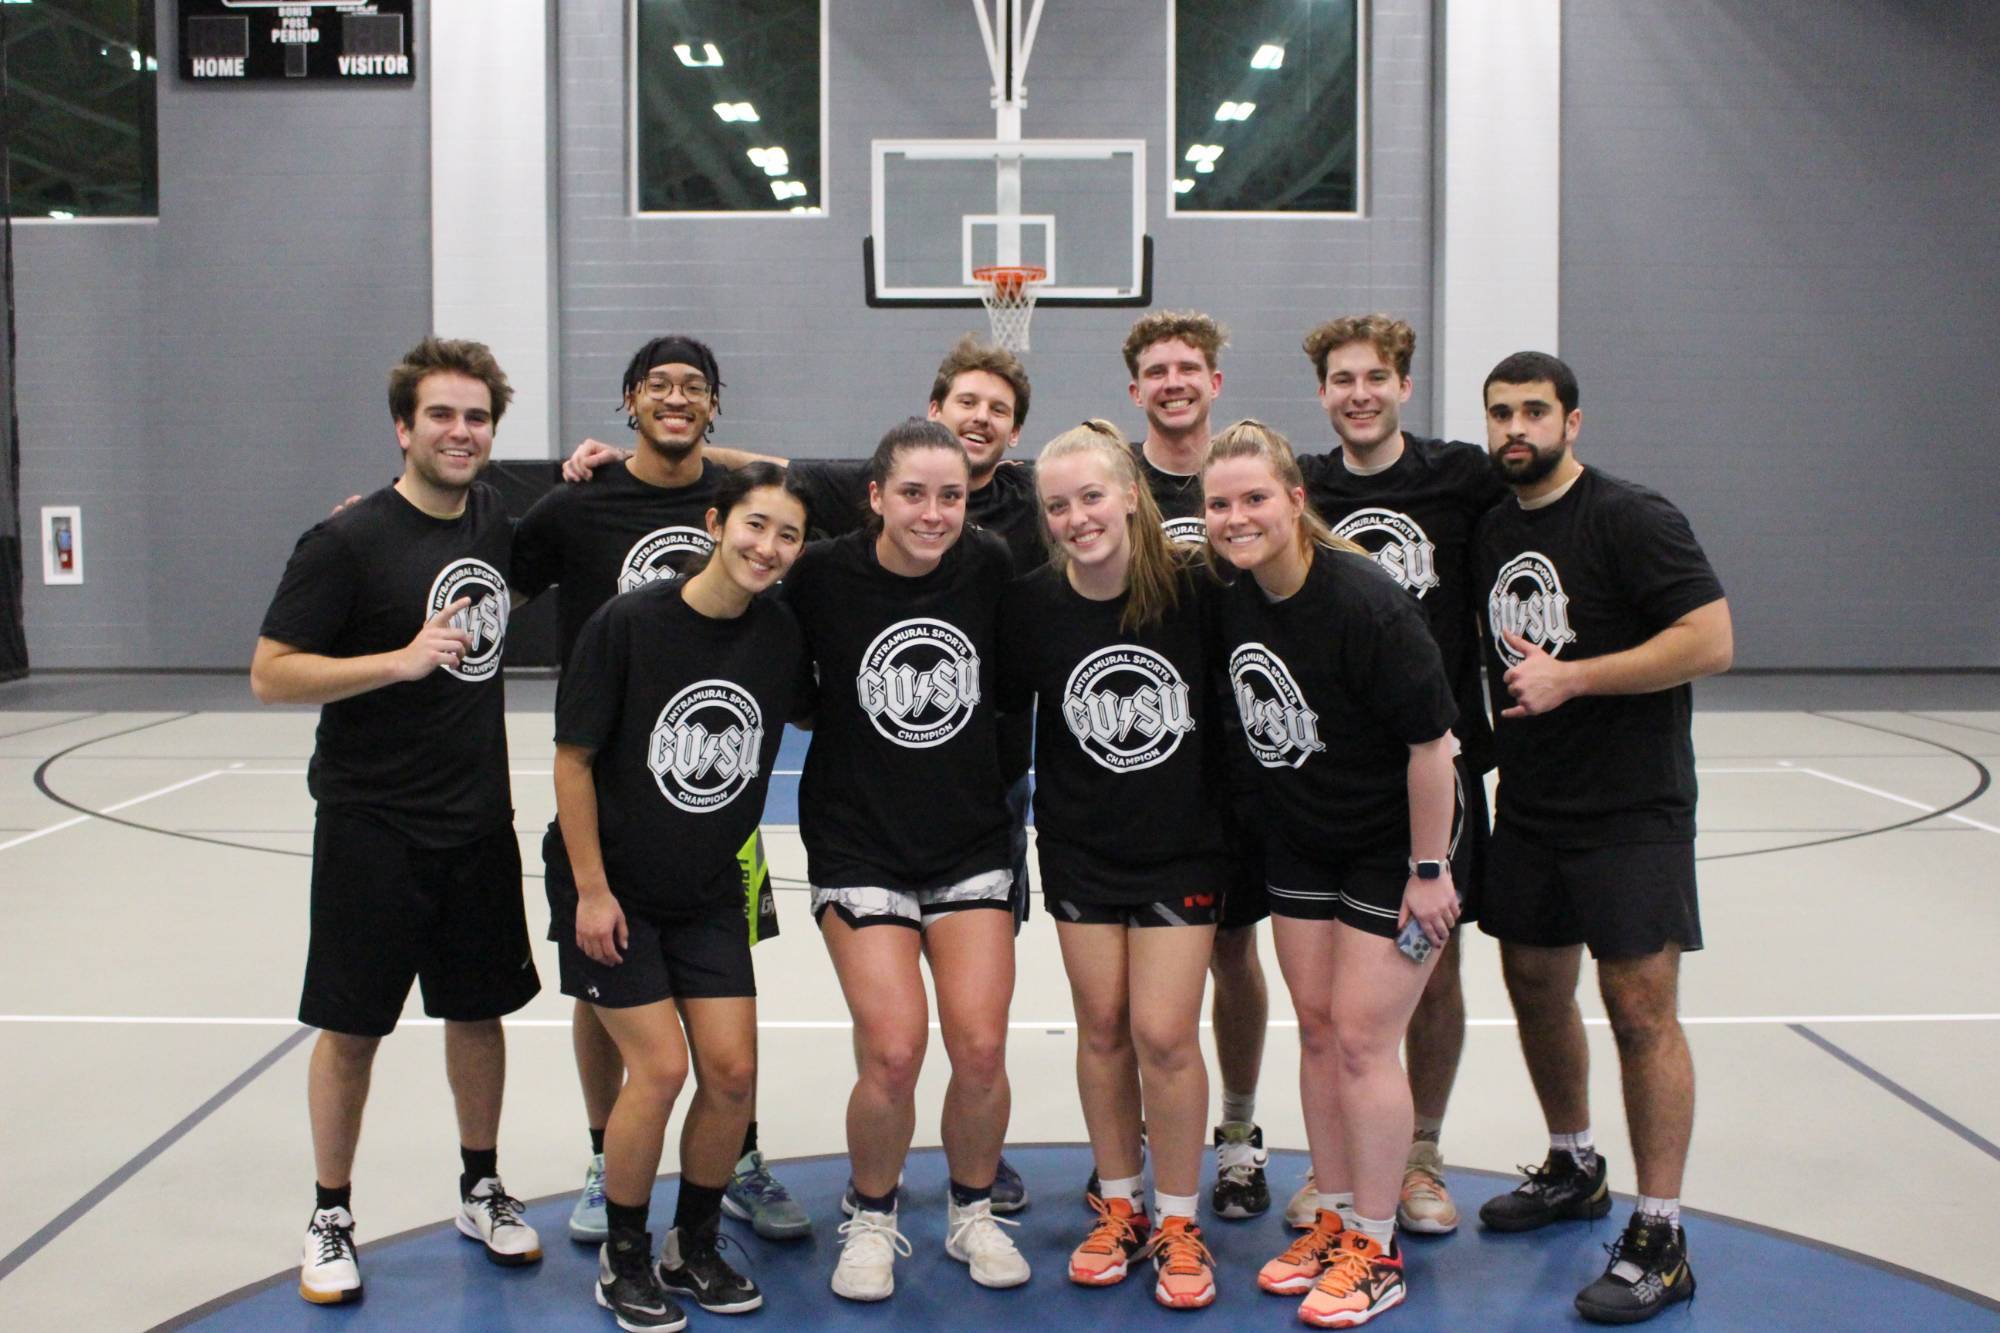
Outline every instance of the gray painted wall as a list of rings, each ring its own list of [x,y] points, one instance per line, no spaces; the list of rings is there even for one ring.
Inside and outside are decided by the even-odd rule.
[[[1563,17],[1561,352],[1579,371],[1585,420],[1579,456],[1663,490],[1686,510],[1729,589],[1742,667],[2000,666],[2000,466],[1995,460],[1990,388],[2000,364],[2000,226],[2000,7],[1978,0],[1566,0]]]
[[[428,52],[420,45],[417,84],[394,87],[237,87],[184,83],[173,73],[175,5],[158,5],[160,217],[156,223],[16,227],[23,519],[36,525],[42,503],[82,504],[86,584],[45,588],[32,550],[24,606],[33,667],[247,666],[260,618],[295,538],[343,495],[385,484],[400,468],[384,399],[386,369],[429,327]]]
[[[627,439],[616,391],[631,351],[659,331],[694,331],[715,346],[728,384],[717,441],[802,456],[865,455],[888,424],[922,408],[937,361],[959,333],[986,325],[982,310],[870,310],[863,301],[860,243],[868,231],[869,145],[872,138],[993,137],[988,75],[974,16],[961,0],[834,0],[830,20],[828,218],[632,219],[626,206],[625,0],[578,0],[561,7],[562,406],[565,436]],[[1206,308],[1232,328],[1218,421],[1258,414],[1316,450],[1331,440],[1298,340],[1309,326],[1336,313],[1382,308],[1421,317],[1430,309],[1430,6],[1427,0],[1375,0],[1372,24],[1370,214],[1365,220],[1230,221],[1165,217],[1167,6],[1160,0],[1050,0],[1028,70],[1026,137],[1146,138],[1150,229],[1155,241],[1155,308]],[[1031,456],[1051,435],[1087,416],[1109,415],[1138,432],[1144,419],[1129,403],[1120,346],[1137,309],[1039,311],[1027,360],[1035,393],[1020,452]]]

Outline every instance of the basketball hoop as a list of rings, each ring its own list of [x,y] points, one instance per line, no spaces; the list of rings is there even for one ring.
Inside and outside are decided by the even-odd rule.
[[[1016,352],[1030,350],[1030,323],[1039,287],[1047,280],[1047,269],[1035,266],[986,266],[973,269],[972,276],[980,286],[981,301],[987,311],[994,340],[1001,347]]]

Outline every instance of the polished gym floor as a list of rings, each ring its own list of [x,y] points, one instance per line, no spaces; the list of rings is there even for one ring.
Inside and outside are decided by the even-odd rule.
[[[312,1310],[290,1290],[313,1183],[303,1096],[308,1035],[294,1020],[306,928],[313,710],[257,709],[241,676],[48,675],[0,687],[0,1126],[0,1328],[128,1329],[157,1327],[611,1328],[589,1299],[589,1255],[561,1235],[588,1148],[538,880],[540,832],[552,812],[548,681],[509,682],[515,801],[544,993],[510,1024],[510,1074],[500,1160],[509,1189],[535,1205],[550,1257],[532,1271],[493,1270],[449,1230],[457,1165],[438,1027],[413,1016],[380,1054],[353,1190],[369,1298],[353,1310]],[[1697,687],[1705,950],[1685,961],[1682,1002],[1701,1087],[1686,1200],[1699,1297],[1666,1319],[1709,1328],[1826,1327],[1831,1323],[2000,1328],[2000,896],[2000,803],[1988,771],[2000,754],[2000,676],[1742,676]],[[918,1248],[898,1297],[879,1309],[848,1308],[825,1291],[840,1180],[841,1103],[852,1072],[841,996],[805,908],[795,798],[800,738],[790,739],[766,819],[784,933],[760,947],[763,1146],[781,1173],[816,1210],[816,1238],[787,1252],[746,1236],[747,1259],[772,1293],[763,1321],[969,1327],[1156,1317],[1140,1283],[1117,1293],[1071,1290],[1061,1265],[1086,1220],[1076,1196],[1084,1174],[1070,1006],[1049,920],[1038,913],[1021,935],[1011,1054],[1014,1142],[1033,1197],[1021,1237],[1037,1276],[1021,1293],[980,1293],[944,1258],[936,1155],[914,1158],[903,1228]],[[1449,1242],[1411,1246],[1412,1295],[1388,1327],[1539,1327],[1573,1319],[1568,1298],[1598,1268],[1623,1208],[1607,1224],[1503,1241],[1467,1224]],[[1468,1040],[1443,1146],[1466,1211],[1546,1150],[1489,940],[1473,932],[1465,952]],[[1292,1327],[1291,1302],[1256,1297],[1250,1274],[1285,1242],[1276,1219],[1211,1226],[1226,1297],[1209,1319]],[[1302,1148],[1290,1011],[1272,959],[1273,1018],[1258,1116],[1274,1149]],[[1594,1126],[1620,1192],[1633,1187],[1609,1034],[1592,1025]],[[944,1059],[935,1042],[920,1093],[919,1147],[934,1146]],[[1304,1168],[1296,1152],[1276,1153],[1271,1176],[1281,1200]],[[655,1212],[671,1208],[673,1181],[662,1180]]]

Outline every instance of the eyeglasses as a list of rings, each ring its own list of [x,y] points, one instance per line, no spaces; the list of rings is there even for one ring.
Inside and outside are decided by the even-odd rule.
[[[677,388],[688,403],[703,403],[710,400],[713,392],[711,386],[704,380],[675,381],[663,376],[654,376],[644,381],[640,387],[646,395],[664,402]]]

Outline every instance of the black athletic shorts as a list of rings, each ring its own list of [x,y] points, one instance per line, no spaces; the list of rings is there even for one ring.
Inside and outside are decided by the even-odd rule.
[[[357,1036],[382,1037],[395,1029],[414,979],[420,982],[426,1015],[451,1021],[484,1021],[518,1011],[540,990],[524,916],[519,849],[512,826],[503,825],[469,845],[445,849],[420,848],[375,822],[322,808],[316,820],[311,880],[310,943],[298,1020],[308,1026]]]
[[[1455,761],[1459,783],[1460,801],[1460,823],[1451,859],[1453,881],[1461,900],[1460,925],[1478,920],[1490,838],[1489,806],[1483,776],[1471,769],[1464,756],[1460,754]]]
[[[1223,930],[1250,928],[1272,913],[1267,892],[1266,838],[1261,826],[1244,814],[1234,811],[1229,802],[1222,802],[1218,812],[1229,868],[1218,925]]]
[[[1127,927],[1215,926],[1220,916],[1221,895],[1214,892],[1185,894],[1149,903],[1117,905],[1061,897],[1045,891],[1045,907],[1056,922],[1086,925],[1115,925]]]
[[[1403,896],[1409,879],[1408,856],[1399,848],[1364,851],[1346,858],[1304,857],[1280,838],[1271,838],[1266,850],[1271,915],[1306,920],[1338,920],[1364,932],[1389,938],[1397,936]]]
[[[1689,952],[1702,949],[1693,842],[1635,843],[1586,848],[1551,848],[1526,839],[1504,822],[1496,824],[1488,851],[1480,925],[1484,932],[1506,942],[1552,948],[1586,944],[1594,958],[1633,958],[1653,955],[1672,942]]]
[[[619,965],[606,965],[591,959],[576,943],[577,892],[569,874],[551,870],[544,883],[550,907],[549,939],[557,945],[561,993],[604,1008],[630,1008],[667,999],[755,997],[756,989],[740,874],[732,866],[704,907],[670,914],[620,898],[629,937]]]

